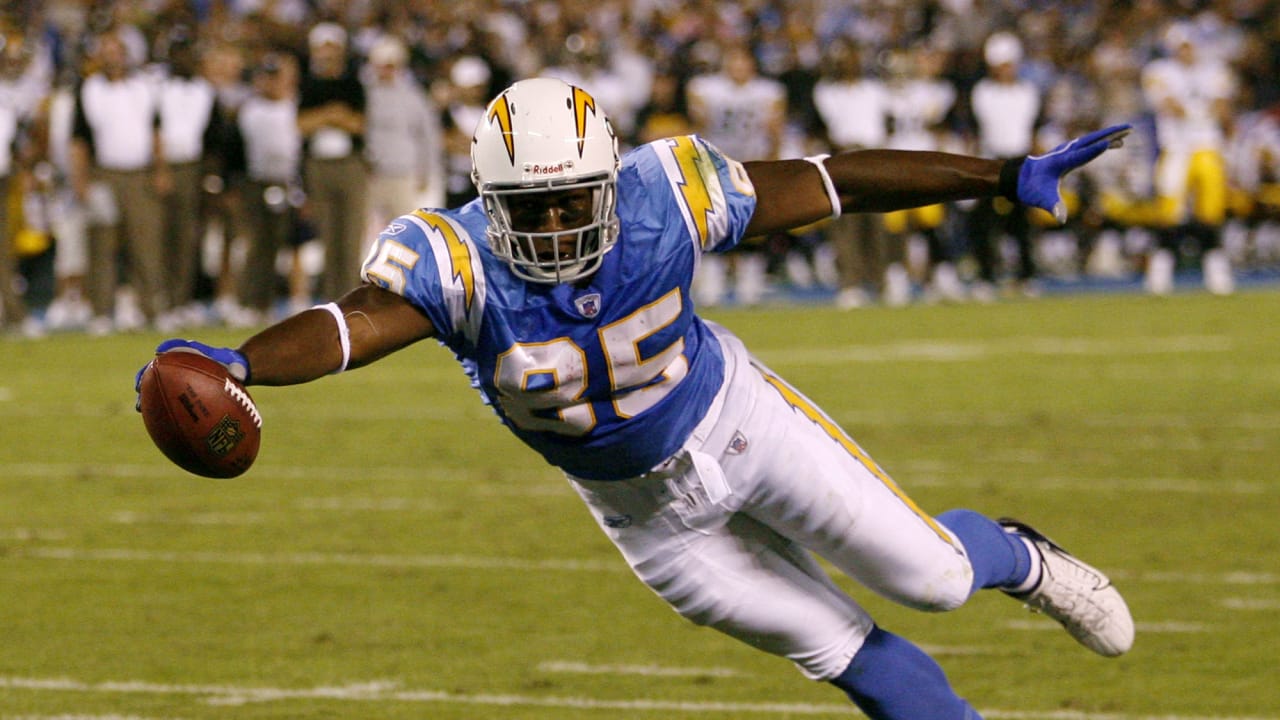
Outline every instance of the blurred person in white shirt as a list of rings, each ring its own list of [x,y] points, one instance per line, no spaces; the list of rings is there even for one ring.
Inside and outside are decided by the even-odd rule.
[[[297,119],[298,68],[293,56],[272,53],[265,56],[254,72],[255,93],[242,104],[237,117],[237,126],[242,142],[246,172],[243,189],[243,205],[249,248],[237,287],[242,310],[227,308],[225,320],[232,326],[251,326],[269,320],[277,294],[277,258],[283,250],[291,253],[290,294],[294,311],[306,305],[310,292],[299,266],[298,232],[303,139]]]
[[[954,140],[948,136],[943,126],[956,101],[957,93],[954,84],[942,76],[950,53],[932,42],[925,40],[907,51],[890,55],[889,113],[892,129],[887,146],[892,149],[936,151],[955,151]],[[951,244],[943,234],[946,212],[945,204],[932,205],[887,213],[884,218],[885,228],[905,245],[916,236],[923,239],[927,251],[921,280],[926,283],[925,294],[927,300],[959,301],[964,299],[964,289],[955,264]]]
[[[992,157],[1013,158],[1034,152],[1034,136],[1042,104],[1041,94],[1035,85],[1019,78],[1018,67],[1023,57],[1023,43],[1012,33],[1001,31],[991,35],[984,45],[984,58],[989,73],[973,87],[971,102],[978,129],[978,152]],[[980,200],[970,216],[972,249],[979,268],[979,281],[971,290],[975,299],[989,301],[995,298],[995,285],[999,280],[1001,260],[1000,243],[1002,236],[1010,236],[1017,245],[1018,259],[1015,290],[1034,294],[1033,282],[1035,275],[1031,227],[1025,210],[999,198]]]
[[[171,191],[173,178],[165,157],[159,117],[159,96],[155,84],[131,66],[125,41],[112,32],[97,36],[95,57],[101,71],[87,76],[78,89],[70,158],[71,182],[78,202],[88,208],[90,221],[87,288],[94,316],[87,329],[95,336],[154,322],[168,309],[169,299],[162,198]],[[124,270],[137,304],[117,303],[117,285]]]
[[[813,102],[824,127],[833,152],[885,147],[887,142],[890,99],[889,91],[880,79],[864,71],[861,49],[849,41],[837,41],[828,47],[822,66],[824,72],[813,89]],[[839,309],[851,309],[864,306],[872,300],[869,288],[888,305],[903,305],[910,299],[910,285],[902,265],[901,241],[890,247],[881,214],[846,214],[826,224],[822,231],[834,250],[839,282],[835,303]]]
[[[199,252],[204,233],[205,175],[216,170],[217,144],[224,135],[222,127],[223,117],[216,107],[216,89],[200,72],[196,40],[190,29],[173,30],[165,39],[166,75],[158,82],[160,130],[168,170],[173,179],[169,193],[165,197],[164,227],[170,310],[157,319],[157,324],[168,332],[189,324],[200,324],[204,309],[194,302],[198,273]]]
[[[397,216],[418,207],[439,207],[444,205],[443,152],[439,112],[422,87],[406,69],[408,53],[404,43],[395,37],[383,36],[372,44],[367,63],[372,71],[366,85],[366,154],[371,164],[370,206],[373,228],[369,235],[370,240]]]
[[[783,84],[759,73],[756,59],[748,45],[734,44],[721,49],[720,71],[691,77],[686,89],[690,116],[696,132],[729,156],[742,161],[778,159],[786,117],[786,94]],[[767,260],[762,245],[743,245],[722,257],[714,255],[704,257],[694,282],[694,295],[701,307],[721,305],[727,292],[727,277],[732,264],[735,301],[741,305],[755,305],[761,301],[767,288],[766,276]]]

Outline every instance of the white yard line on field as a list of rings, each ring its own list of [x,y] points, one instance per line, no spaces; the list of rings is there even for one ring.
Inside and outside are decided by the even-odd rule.
[[[244,687],[221,685],[171,685],[136,681],[87,683],[66,679],[0,677],[0,688],[41,691],[116,694],[185,695],[197,697],[206,704],[236,706],[250,703],[292,700],[343,700],[348,701],[438,703],[506,707],[532,707],[618,711],[645,711],[697,713],[827,715],[849,716],[851,706],[843,704],[704,702],[660,701],[643,699],[631,700],[610,700],[576,697],[548,697],[489,694],[461,695],[445,691],[400,689],[396,683],[378,682],[311,688]]]
[[[659,677],[701,677],[734,678],[749,677],[751,674],[730,668],[718,667],[675,667],[655,665],[619,664],[594,664],[577,661],[557,660],[548,660],[538,664],[537,670],[548,673],[590,675]],[[989,655],[999,651],[993,648],[973,646],[921,645],[922,649],[935,657]]]
[[[1147,582],[1160,583],[1193,584],[1260,585],[1273,585],[1280,584],[1280,574],[1269,572],[1259,572],[1235,570],[1231,570],[1218,573],[1196,573],[1176,571],[1146,571],[1139,573],[1111,572],[1112,577],[1123,577]]]
[[[448,568],[541,571],[603,572],[626,572],[626,565],[620,560],[593,561],[569,558],[524,559],[509,557],[462,555],[404,555],[306,552],[280,553],[210,551],[178,551],[117,548],[15,547],[10,556],[69,561],[121,561],[222,564],[235,565],[304,565],[373,566],[387,568]],[[1262,586],[1280,585],[1280,574],[1231,570],[1215,573],[1168,571],[1141,571],[1111,570],[1108,574],[1114,578],[1132,582],[1210,585],[1229,585]]]
[[[1188,335],[1167,337],[1134,337],[1119,339],[1100,339],[1053,337],[1015,337],[998,340],[948,341],[917,340],[871,345],[850,345],[839,347],[794,347],[757,353],[768,363],[782,366],[805,365],[834,365],[854,363],[878,363],[902,361],[941,362],[963,362],[1015,355],[1055,356],[1113,356],[1191,353],[1218,353],[1233,350],[1234,342],[1231,337],[1219,335]]]
[[[1142,633],[1169,634],[1205,633],[1213,631],[1211,626],[1201,623],[1168,621],[1164,622],[1135,622],[1136,630]],[[1004,622],[1003,626],[1009,629],[1028,631],[1036,631],[1061,630],[1061,626],[1054,621],[1046,620],[1012,620]]]
[[[269,516],[263,513],[246,512],[240,513],[210,512],[186,513],[159,513],[130,511],[126,510],[109,513],[108,519],[114,524],[131,525],[179,525],[202,526],[230,526],[259,525],[267,522]]]
[[[1062,415],[1062,421],[1077,426],[1101,429],[1196,429],[1204,427],[1260,431],[1272,431],[1280,429],[1280,413],[1243,412],[1223,417],[1215,417],[1210,421],[1189,413],[1078,412],[1073,410],[1069,415]],[[836,403],[825,403],[825,410],[849,429],[859,426],[921,426],[1002,428],[1026,426],[1032,413],[1028,412],[964,411],[919,412],[895,411],[884,407],[871,410],[845,408]]]
[[[428,703],[499,707],[533,707],[569,710],[672,712],[737,717],[746,714],[758,714],[850,717],[856,712],[851,705],[843,703],[760,703],[705,701],[664,701],[644,699],[607,700],[598,698],[495,694],[462,695],[446,691],[401,689],[397,683],[375,682],[311,688],[286,688],[183,684],[175,685],[135,681],[82,682],[63,678],[0,677],[0,689],[74,693],[191,696],[208,705],[237,706],[255,702],[273,702],[295,700],[331,700],[376,703]],[[980,712],[992,720],[1280,720],[1275,717],[1105,713],[1063,710],[1040,711],[988,709]]]
[[[538,664],[537,669],[542,672],[551,673],[618,676],[671,677],[715,677],[719,678],[744,677],[749,674],[729,668],[673,667],[654,665],[616,664],[592,664],[574,661],[545,661]]]
[[[491,417],[480,403],[464,406],[433,406],[427,403],[380,404],[375,407],[333,403],[294,404],[271,415],[272,422],[293,423],[301,421],[350,421],[454,422],[474,420],[480,422]],[[62,418],[92,418],[119,419],[123,412],[133,413],[134,401],[114,403],[73,403],[9,402],[0,397],[0,418],[39,418],[55,416]]]
[[[315,497],[299,498],[295,503],[296,507],[305,510],[340,511],[365,511],[382,512],[428,510],[437,506],[429,500],[417,498],[392,497],[344,496],[334,496],[332,497]]]
[[[0,541],[58,541],[67,540],[68,534],[63,530],[58,529],[17,527],[0,529]]]
[[[559,488],[568,497],[574,497],[570,491],[565,491],[563,476],[549,468],[503,480],[490,479],[490,471],[474,466],[372,466],[349,467],[329,465],[307,466],[291,466],[260,464],[251,469],[252,477],[257,480],[279,479],[284,480],[347,481],[355,479],[366,481],[396,481],[407,480],[456,483],[468,486],[485,486],[487,492],[496,489],[518,495],[526,491],[536,494],[550,494],[551,488]],[[151,464],[66,463],[47,462],[21,462],[17,463],[0,463],[0,479],[79,479],[88,477],[135,478],[173,478],[188,479],[192,477],[173,465],[162,462]]]
[[[1231,597],[1220,600],[1219,605],[1224,608],[1231,610],[1246,611],[1267,611],[1280,610],[1280,599],[1248,598]]]
[[[399,555],[301,552],[295,553],[220,552],[212,551],[185,552],[129,549],[89,549],[34,547],[12,549],[10,557],[29,557],[54,560],[163,562],[184,564],[193,563],[264,566],[277,565],[318,565],[363,566],[386,568],[456,568],[486,570],[561,571],[586,572],[624,572],[628,569],[623,562],[603,562],[569,559],[544,559],[530,560],[506,557],[454,555]]]
[[[215,526],[261,525],[271,522],[270,514],[259,512],[196,512],[190,513],[122,510],[112,512],[107,516],[111,523],[126,525],[170,525]],[[343,496],[327,497],[306,497],[295,500],[293,504],[299,510],[319,512],[335,512],[341,514],[373,512],[415,512],[435,509],[439,505],[428,499],[399,497]],[[532,487],[529,493],[502,491],[503,496],[516,495],[549,494]],[[554,486],[558,493],[567,495],[568,489],[562,486]],[[4,539],[4,533],[0,530],[0,539]]]
[[[1031,489],[1045,491],[1065,491],[1199,494],[1228,495],[1259,495],[1275,492],[1280,487],[1273,483],[1225,480],[1217,481],[1171,478],[1104,478],[1042,477],[1038,478],[1020,478],[1017,482],[1018,489]],[[991,479],[986,477],[949,477],[931,473],[914,474],[909,470],[899,474],[890,470],[890,474],[898,478],[903,486],[970,488],[984,488],[991,485]]]
[[[162,718],[153,716],[147,717],[131,715],[107,714],[59,714],[57,715],[6,715],[0,716],[0,720],[180,720],[177,718]]]
[[[258,479],[309,479],[319,481],[349,480],[353,478],[387,481],[413,479],[433,482],[450,481],[459,483],[477,494],[490,495],[575,497],[553,470],[548,470],[548,482],[540,478],[529,481],[496,482],[480,477],[481,471],[471,468],[448,468],[372,467],[358,468],[261,466],[252,471]],[[1254,495],[1275,492],[1279,486],[1271,483],[1232,480],[1216,481],[1164,477],[1116,478],[1044,477],[1019,480],[1019,486],[1043,490],[1113,491],[1159,493]],[[183,476],[183,472],[170,465],[88,465],[64,463],[0,463],[0,478],[68,479],[85,476],[127,478],[161,478]],[[904,486],[982,488],[990,483],[989,479],[971,476],[955,477],[949,473],[950,464],[940,461],[912,460],[901,463],[901,473],[887,468]],[[431,500],[416,498],[351,496],[347,497],[303,498],[296,501],[299,508],[309,510],[396,510],[400,504],[407,509],[429,509]]]

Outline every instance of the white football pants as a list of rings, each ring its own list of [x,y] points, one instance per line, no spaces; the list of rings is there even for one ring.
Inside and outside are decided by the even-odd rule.
[[[812,403],[755,360],[734,335],[713,324],[726,358],[726,381],[710,411],[679,453],[647,474],[623,481],[600,482],[571,477],[570,481],[638,577],[685,618],[716,629],[760,649],[792,660],[808,678],[830,680],[844,671],[874,625],[868,613],[833,583],[809,552],[822,557],[874,592],[912,608],[935,611],[955,609],[969,597],[973,571],[959,540],[913,504],[861,449]]]

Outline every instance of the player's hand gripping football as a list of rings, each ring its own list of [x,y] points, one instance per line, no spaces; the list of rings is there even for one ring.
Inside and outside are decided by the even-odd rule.
[[[155,350],[157,355],[167,352],[187,352],[204,356],[224,366],[231,375],[242,384],[246,384],[249,377],[249,363],[243,354],[232,348],[218,348],[195,341],[175,338],[161,342]],[[135,376],[135,392],[139,391],[143,375],[150,363],[148,363],[138,370]],[[140,398],[135,405],[136,410],[141,411]]]
[[[1120,147],[1132,128],[1128,123],[1105,128],[1061,144],[1048,153],[1011,162],[1006,168],[1006,172],[1016,170],[1016,198],[1019,202],[1044,209],[1052,214],[1059,224],[1067,221],[1067,210],[1060,191],[1060,180],[1069,172],[1091,161],[1108,149]],[[1002,186],[1007,180],[1002,172]]]
[[[137,407],[149,437],[170,461],[189,472],[203,477],[230,478],[244,474],[254,462],[261,444],[262,417],[251,397],[241,384],[249,375],[246,358],[238,351],[175,338],[161,343],[154,358],[136,377]]]

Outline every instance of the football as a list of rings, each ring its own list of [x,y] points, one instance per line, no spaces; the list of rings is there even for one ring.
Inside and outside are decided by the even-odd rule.
[[[230,478],[243,474],[253,463],[260,447],[262,419],[253,400],[243,386],[218,362],[193,352],[171,351],[157,355],[144,370],[139,385],[138,407],[148,434],[156,446],[174,463],[193,474],[214,478]]]

